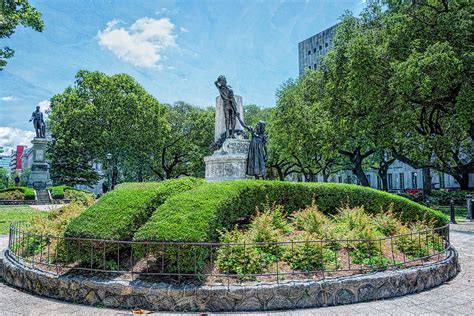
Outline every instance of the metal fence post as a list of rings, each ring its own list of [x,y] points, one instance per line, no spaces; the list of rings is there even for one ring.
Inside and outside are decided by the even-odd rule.
[[[450,224],[457,224],[457,223],[455,219],[455,214],[454,201],[451,197],[450,202]]]

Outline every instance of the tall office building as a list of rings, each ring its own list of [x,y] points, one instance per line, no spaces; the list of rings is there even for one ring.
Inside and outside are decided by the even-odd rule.
[[[315,69],[318,67],[321,58],[332,46],[333,37],[334,37],[337,24],[303,41],[298,44],[299,60],[299,73],[300,75],[304,73],[306,69]]]
[[[10,163],[10,170],[11,174],[14,174],[18,172],[21,172],[22,168],[22,156],[25,151],[26,151],[27,147],[28,146],[21,145],[17,145],[16,150],[12,151]]]
[[[10,168],[10,155],[4,153],[4,148],[0,146],[0,168],[3,168],[7,170],[9,174]]]

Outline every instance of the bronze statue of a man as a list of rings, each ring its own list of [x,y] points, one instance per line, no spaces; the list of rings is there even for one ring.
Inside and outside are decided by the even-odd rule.
[[[219,91],[221,97],[223,101],[223,107],[225,119],[226,138],[234,138],[234,136],[236,125],[236,121],[237,105],[235,100],[233,91],[229,85],[227,84],[225,76],[221,75],[215,82],[215,84]]]
[[[45,138],[45,133],[46,125],[44,121],[43,114],[40,110],[40,106],[37,106],[35,111],[32,114],[32,116],[29,121],[31,122],[32,120],[36,133],[36,137],[39,138]]]

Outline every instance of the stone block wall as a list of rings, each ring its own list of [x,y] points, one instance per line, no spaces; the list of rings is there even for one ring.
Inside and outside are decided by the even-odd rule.
[[[276,283],[253,285],[220,285],[206,286],[184,285],[180,286],[163,283],[153,283],[137,280],[128,282],[74,274],[57,276],[30,269],[15,262],[7,252],[2,264],[0,258],[0,271],[5,283],[38,295],[76,303],[128,309],[139,307],[150,310],[161,311],[202,311],[213,312],[281,310],[338,305],[390,298],[420,292],[442,284],[456,276],[459,270],[457,250],[451,249],[447,258],[441,261],[417,267],[315,281],[291,281]]]

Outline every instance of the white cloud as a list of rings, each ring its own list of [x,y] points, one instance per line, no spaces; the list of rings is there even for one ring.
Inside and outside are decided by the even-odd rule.
[[[7,102],[16,100],[17,99],[13,96],[5,96],[1,98],[1,100]]]
[[[190,31],[188,29],[184,27],[180,27],[181,32],[185,33],[188,32]]]
[[[164,50],[171,48],[176,47],[176,36],[173,32],[176,26],[167,18],[156,19],[145,17],[136,21],[128,28],[119,26],[120,22],[117,20],[113,20],[107,23],[105,30],[98,32],[98,41],[101,46],[111,51],[119,58],[136,66],[148,68],[156,68],[161,66],[159,62],[162,60]]]
[[[4,147],[6,153],[10,153],[14,148],[15,150],[17,145],[26,145],[31,147],[31,141],[35,135],[35,131],[27,131],[16,128],[8,127],[0,127],[0,146]]]
[[[51,104],[49,100],[42,100],[44,101],[40,101],[37,105],[38,106],[40,106],[40,110],[43,112],[48,111],[50,108],[50,104]]]
[[[166,15],[170,13],[171,12],[168,8],[164,7],[165,8],[162,8],[156,11],[155,12],[156,15]]]

